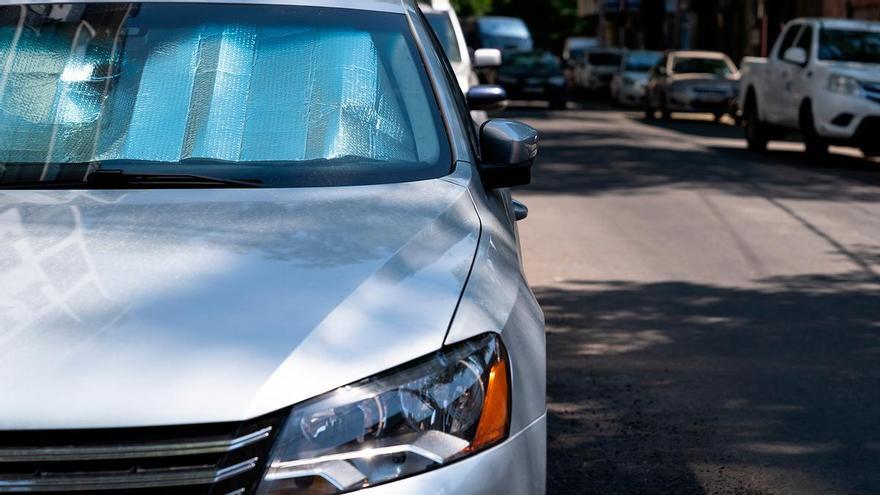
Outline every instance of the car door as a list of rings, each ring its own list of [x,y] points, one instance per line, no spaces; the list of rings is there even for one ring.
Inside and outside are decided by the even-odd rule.
[[[807,53],[807,64],[800,65],[788,62],[790,77],[784,82],[786,86],[781,96],[784,101],[780,110],[781,120],[788,125],[798,125],[800,118],[800,106],[808,94],[810,80],[813,76],[809,61],[810,61],[813,53],[815,31],[811,25],[804,25],[800,31],[798,38],[794,46],[801,48]]]
[[[764,107],[766,120],[772,123],[780,125],[792,125],[788,120],[789,113],[786,108],[790,103],[791,80],[797,66],[784,60],[784,52],[793,46],[802,27],[802,24],[790,24],[782,36],[781,40],[777,45],[770,58],[767,65],[767,81],[764,94],[761,103]]]

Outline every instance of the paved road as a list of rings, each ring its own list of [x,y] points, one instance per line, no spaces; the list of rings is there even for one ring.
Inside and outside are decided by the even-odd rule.
[[[533,186],[516,194],[532,211],[521,227],[527,273],[547,316],[550,402],[549,492],[555,494],[791,494],[880,493],[880,184],[880,165],[844,155],[824,164],[806,164],[795,146],[785,146],[762,157],[747,153],[736,129],[699,121],[645,122],[635,113],[584,110],[549,113],[529,108],[509,111],[542,130],[543,153]]]

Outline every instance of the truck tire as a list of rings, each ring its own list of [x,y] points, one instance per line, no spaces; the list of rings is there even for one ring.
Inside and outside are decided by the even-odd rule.
[[[761,121],[756,100],[751,94],[747,100],[743,114],[745,134],[749,150],[755,152],[762,152],[766,151],[769,140],[769,134],[765,124]]]
[[[811,102],[805,101],[801,107],[799,120],[801,133],[802,133],[807,155],[812,160],[821,160],[828,156],[829,148],[829,144],[816,132],[812,109]]]

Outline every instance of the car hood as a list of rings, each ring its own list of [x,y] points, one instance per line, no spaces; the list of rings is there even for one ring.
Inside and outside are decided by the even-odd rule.
[[[103,191],[0,191],[0,430],[144,426],[235,421],[266,414],[440,349],[473,261],[481,227],[467,188],[440,179],[415,183],[338,188]]]

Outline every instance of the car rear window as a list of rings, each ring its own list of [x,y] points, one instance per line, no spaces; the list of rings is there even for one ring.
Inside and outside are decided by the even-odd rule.
[[[256,179],[276,186],[360,184],[424,179],[448,174],[452,166],[449,145],[428,77],[403,14],[318,7],[269,5],[130,3],[18,4],[0,8],[0,183],[69,177],[98,168]]]

